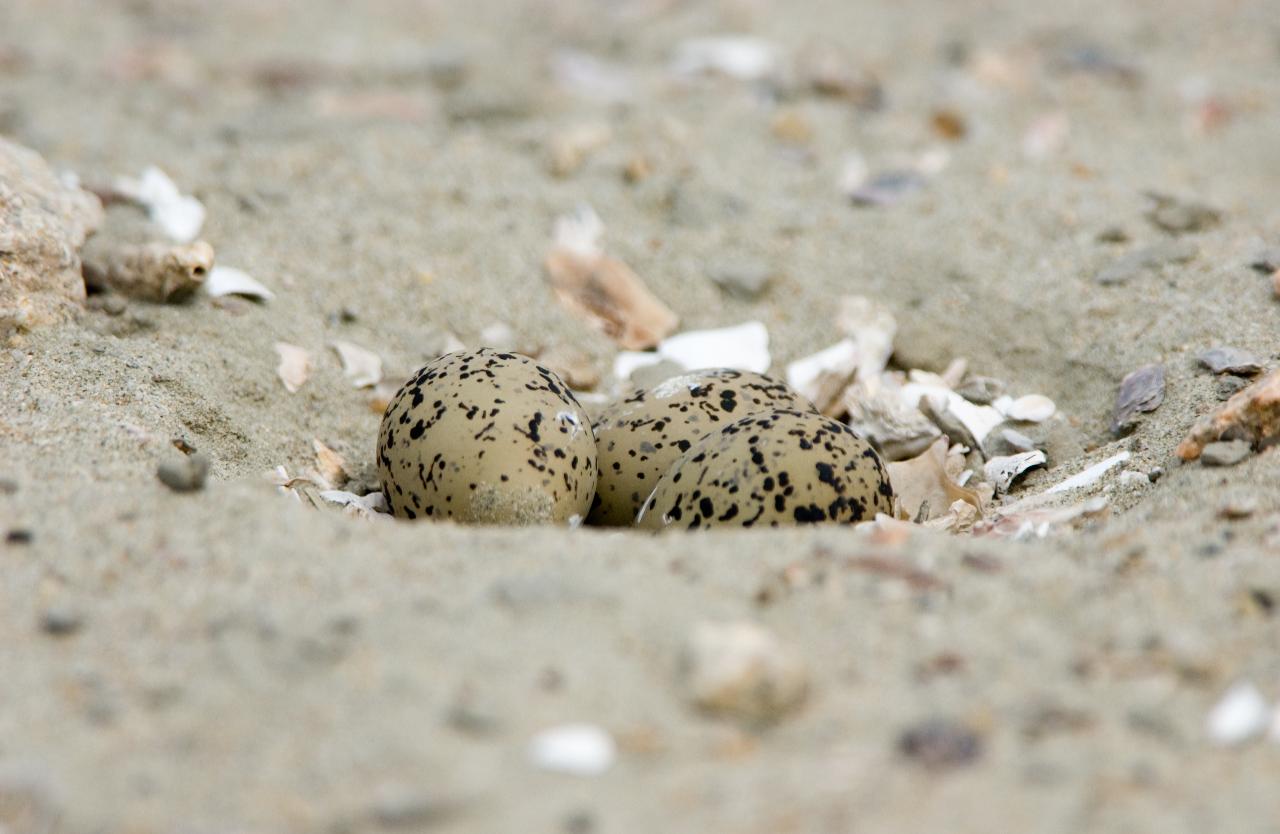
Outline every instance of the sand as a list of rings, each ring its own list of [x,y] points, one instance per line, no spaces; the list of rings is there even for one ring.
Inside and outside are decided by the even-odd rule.
[[[30,334],[0,356],[0,607],[0,825],[14,831],[118,832],[627,831],[1268,831],[1280,817],[1280,746],[1263,738],[1223,747],[1208,735],[1205,717],[1232,683],[1252,681],[1273,706],[1280,694],[1280,498],[1274,449],[1226,470],[1175,463],[1171,453],[1195,419],[1217,405],[1217,380],[1193,362],[1196,352],[1223,343],[1276,360],[1280,304],[1248,260],[1263,243],[1280,244],[1280,8],[1271,2],[1081,3],[425,2],[93,2],[11,0],[0,7],[0,131],[92,185],[157,164],[209,208],[204,234],[222,263],[246,270],[277,292],[270,303],[131,304]],[[369,484],[378,417],[326,344],[341,338],[377,351],[396,380],[438,352],[447,332],[472,345],[490,324],[509,324],[519,349],[581,349],[606,376],[616,347],[558,305],[540,272],[555,217],[584,201],[604,218],[608,251],[634,268],[690,329],[761,319],[770,329],[775,368],[833,342],[833,299],[852,292],[882,300],[899,318],[896,365],[941,370],[951,359],[1056,401],[1063,416],[1040,429],[1050,461],[1020,486],[1029,495],[1123,449],[1134,472],[1166,471],[1141,488],[1107,478],[1074,500],[1106,493],[1109,512],[1081,527],[1022,542],[920,532],[894,542],[834,529],[675,535],[365,522],[281,496],[261,473],[311,467],[313,437],[339,450]],[[696,622],[758,621],[808,660],[812,693],[801,709],[763,730],[697,712],[678,684],[678,652]],[[770,93],[738,80],[674,80],[668,62],[683,38],[746,31],[775,43],[789,65],[826,43],[881,80],[886,101],[878,113],[809,92],[793,73]],[[1092,277],[1131,249],[1170,237],[1145,219],[1149,189],[1216,206],[1223,222],[1185,235],[1199,255],[1103,288]],[[922,190],[887,208],[853,208],[837,187],[844,157],[855,149],[879,172],[943,147],[950,159]],[[598,777],[541,772],[525,756],[534,733],[569,721],[599,724],[619,741],[617,762]],[[548,72],[552,56],[571,47],[630,72],[631,100],[604,104],[564,91]],[[1123,440],[1107,432],[1117,383],[1149,361],[1167,365],[1166,401]],[[979,746],[934,768],[900,751],[902,733],[934,718],[965,726]],[[557,132],[594,121],[610,124],[613,139],[568,177],[550,174],[548,143]],[[205,490],[176,495],[155,479],[179,436],[213,461]],[[757,302],[725,297],[710,278],[718,267],[762,263],[778,276]],[[275,377],[278,340],[311,350],[315,370],[295,395]],[[1028,127],[1059,112],[1070,120],[1063,145],[1037,160],[1022,151]],[[1094,61],[1084,72],[1054,70],[1054,57],[1091,43],[1134,65],[1138,78]],[[155,236],[136,209],[112,206],[100,236],[137,243]],[[780,112],[796,113],[813,135],[797,149],[770,130]],[[929,127],[939,108],[962,115],[968,135],[952,143]],[[646,154],[653,173],[633,185],[621,173],[635,154]],[[1130,243],[1098,240],[1118,226]]]

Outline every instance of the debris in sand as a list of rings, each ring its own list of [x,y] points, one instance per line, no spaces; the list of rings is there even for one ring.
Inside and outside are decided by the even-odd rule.
[[[908,196],[922,189],[926,183],[925,178],[915,170],[892,170],[875,175],[846,193],[854,206],[863,207],[886,207],[896,204]]]
[[[1264,275],[1271,275],[1280,270],[1280,246],[1273,245],[1260,247],[1247,261],[1250,268]]]
[[[39,624],[41,631],[54,637],[64,637],[77,633],[83,628],[85,621],[85,616],[79,608],[69,602],[57,602],[48,606],[40,613]],[[4,793],[0,790],[0,799]]]
[[[822,414],[832,416],[845,409],[840,397],[852,380],[859,364],[860,354],[856,342],[847,338],[816,353],[789,363],[786,367],[785,378],[790,387],[810,400]]]
[[[1252,455],[1252,445],[1246,440],[1233,440],[1231,441],[1218,441],[1207,444],[1201,452],[1200,459],[1202,465],[1220,467],[1234,466],[1242,462]]]
[[[1022,153],[1027,159],[1036,161],[1044,159],[1060,151],[1066,143],[1070,130],[1070,119],[1064,111],[1054,111],[1037,117],[1024,132],[1022,139]]]
[[[1037,507],[1047,492],[1015,503],[1000,509],[992,520],[976,523],[973,530],[976,535],[1019,540],[1033,537],[1044,538],[1056,528],[1084,519],[1097,517],[1107,510],[1109,501],[1105,496],[1097,496],[1076,504],[1062,507]]]
[[[1047,461],[1047,457],[1043,451],[1036,450],[1013,455],[990,458],[984,465],[984,473],[987,479],[995,488],[997,494],[1002,494],[1007,492],[1015,480],[1028,470],[1035,467],[1044,465]]]
[[[744,301],[754,301],[764,294],[773,278],[773,270],[766,264],[758,262],[748,262],[718,266],[712,269],[710,276],[713,283],[726,295]]]
[[[1268,445],[1280,437],[1280,369],[1268,374],[1233,396],[1217,411],[1201,419],[1192,429],[1176,450],[1181,459],[1190,460],[1197,459],[1207,444],[1220,439],[1245,440],[1258,447]]]
[[[1127,461],[1131,456],[1130,451],[1122,451],[1103,460],[1085,469],[1048,489],[1043,495],[1053,495],[1087,487],[1095,483],[1116,466]]]
[[[122,177],[116,179],[114,186],[116,194],[141,206],[146,210],[150,219],[172,240],[178,243],[191,243],[198,237],[203,226],[206,213],[203,204],[194,197],[182,194],[171,178],[157,166],[148,166],[138,179]]]
[[[543,352],[537,358],[539,363],[553,371],[575,391],[592,391],[600,384],[600,374],[590,356],[579,350],[558,345]]]
[[[907,404],[899,389],[890,387],[882,377],[876,376],[865,379],[860,379],[846,389],[842,396],[842,404],[848,414],[847,422],[855,431],[875,444],[887,460],[893,461],[914,457],[929,447],[940,435],[938,428],[917,408]]]
[[[1263,695],[1251,681],[1240,681],[1231,686],[1210,711],[1206,720],[1206,727],[1210,740],[1221,745],[1237,745],[1251,740],[1267,729],[1270,709]]]
[[[1262,371],[1264,364],[1263,360],[1250,352],[1236,348],[1224,346],[1218,346],[1202,352],[1196,356],[1198,362],[1215,374],[1230,374],[1238,376],[1252,376]]]
[[[772,362],[769,352],[769,338],[767,329],[762,322],[752,321],[737,325],[718,329],[684,332],[660,341],[656,352],[620,352],[615,359],[614,373],[617,378],[626,379],[638,368],[656,364],[664,360],[672,362],[687,370],[722,367],[759,373],[766,373]]]
[[[1131,470],[1124,470],[1119,475],[1118,480],[1121,486],[1128,487],[1144,488],[1150,485],[1151,480],[1147,474]]]
[[[1112,432],[1117,435],[1125,434],[1134,427],[1137,415],[1154,411],[1163,403],[1165,389],[1165,367],[1159,363],[1143,366],[1126,375],[1120,385],[1110,427]]]
[[[268,300],[274,298],[274,294],[259,282],[240,269],[226,266],[214,266],[209,272],[204,285],[205,293],[214,298],[231,295],[237,295],[260,300]]]
[[[948,409],[945,400],[922,396],[918,402],[918,409],[938,427],[941,432],[949,439],[951,443],[982,451],[982,448],[969,429],[959,418]]]
[[[317,438],[313,438],[312,445],[315,453],[316,469],[321,485],[328,489],[335,489],[344,485],[348,479],[345,459],[338,453],[329,447]]]
[[[573,313],[591,322],[626,350],[643,350],[651,348],[674,331],[678,323],[676,315],[648,290],[639,276],[623,263],[604,254],[599,245],[605,226],[590,206],[582,205],[574,213],[557,218],[554,243],[544,262],[552,287],[559,301]]]
[[[633,80],[630,74],[621,67],[589,54],[564,48],[553,55],[551,61],[551,74],[561,88],[582,98],[607,103],[618,103],[627,101],[634,95]]]
[[[1003,447],[1011,450],[1016,453],[1030,452],[1037,448],[1037,443],[1031,438],[1011,428],[1002,428],[995,440],[991,451],[998,453],[999,449]]]
[[[973,763],[980,757],[983,751],[982,739],[977,732],[964,723],[955,720],[942,718],[930,718],[910,726],[899,735],[897,748],[903,756],[927,770],[936,771],[947,770]]]
[[[814,133],[812,122],[801,110],[794,108],[783,108],[773,115],[770,124],[770,129],[774,137],[783,143],[795,146],[801,146],[806,145],[812,141]]]
[[[908,460],[888,462],[887,467],[897,504],[898,514],[912,520],[927,521],[945,515],[955,501],[962,501],[974,507],[981,517],[983,513],[983,502],[978,492],[960,486],[947,471],[948,443],[945,438],[939,438],[919,455]]]
[[[607,123],[595,122],[576,125],[557,132],[550,137],[548,150],[549,154],[549,169],[554,176],[562,178],[573,174],[596,152],[608,145],[612,138],[612,131]]]
[[[530,742],[527,752],[530,762],[537,768],[548,771],[579,776],[598,776],[608,771],[614,763],[617,755],[617,745],[612,735],[602,728],[595,725],[583,723],[574,723],[551,727],[535,735]]]
[[[507,351],[516,349],[517,337],[513,329],[508,325],[502,322],[496,322],[483,328],[479,335],[481,346]]]
[[[1026,395],[1015,399],[1005,396],[999,397],[992,403],[993,407],[1007,418],[1019,422],[1039,423],[1049,419],[1056,413],[1056,404],[1050,399],[1042,395]]]
[[[871,73],[853,68],[841,48],[831,44],[819,44],[803,51],[799,58],[799,75],[803,82],[817,94],[837,98],[845,99],[860,109],[873,110],[881,108],[884,104],[884,91],[878,79]]]
[[[185,300],[204,284],[214,262],[213,247],[203,240],[188,244],[171,244],[155,242],[142,245],[123,245],[106,252],[99,258],[87,259],[83,266],[85,284],[89,289],[111,290],[132,298],[155,302],[173,302]]]
[[[972,376],[965,379],[962,384],[955,388],[955,391],[967,400],[977,405],[990,405],[1004,394],[1005,388],[1005,383],[995,378],[980,376]]]
[[[967,122],[961,114],[953,110],[939,109],[933,112],[930,117],[930,126],[937,135],[949,141],[958,141],[964,138],[968,132]]]
[[[860,357],[857,370],[859,378],[866,379],[879,375],[884,371],[893,352],[893,345],[897,330],[896,319],[888,306],[864,296],[850,295],[840,299],[835,321],[838,330],[856,343]]]
[[[1219,211],[1207,205],[1192,201],[1184,201],[1171,196],[1147,191],[1146,196],[1153,201],[1153,206],[1145,215],[1153,225],[1174,235],[1202,231],[1218,225],[1223,217]]]
[[[0,137],[0,326],[0,341],[12,332],[67,321],[86,298],[81,272],[80,249],[102,221],[102,204],[93,194],[61,181],[36,152]]]
[[[1144,271],[1158,268],[1165,265],[1186,263],[1194,259],[1198,254],[1198,248],[1192,241],[1178,240],[1166,240],[1137,249],[1123,256],[1102,269],[1094,277],[1095,282],[1102,285],[1116,285],[1125,283]]]
[[[329,345],[338,355],[343,366],[344,374],[355,388],[365,388],[377,385],[383,378],[382,360],[376,353],[348,341],[340,340],[332,340]]]
[[[285,342],[277,342],[274,346],[280,358],[276,371],[278,376],[289,393],[296,393],[306,381],[309,375],[311,367],[309,352],[302,348]]]
[[[705,622],[695,625],[683,650],[680,665],[685,688],[689,699],[702,710],[759,725],[776,722],[803,702],[809,690],[808,671],[803,658],[771,632],[757,625],[746,622],[716,623]]]
[[[342,506],[347,514],[361,519],[370,520],[383,517],[390,518],[390,510],[383,492],[377,491],[362,496],[350,492],[339,490],[322,490],[317,494],[324,501]],[[303,479],[293,479],[297,481]]]
[[[672,64],[673,74],[685,77],[710,74],[718,74],[741,81],[759,81],[770,77],[777,72],[779,64],[778,51],[772,43],[761,38],[742,35],[719,35],[686,40],[678,45]]]
[[[204,454],[197,453],[172,461],[162,462],[157,469],[157,478],[173,491],[181,493],[192,492],[202,489],[208,476],[210,466],[208,458]]]
[[[913,378],[920,381],[911,381],[902,387],[901,394],[906,403],[918,403],[927,396],[934,413],[949,412],[964,426],[976,444],[982,444],[993,429],[1004,422],[1005,416],[992,406],[981,406],[973,404],[950,389],[940,380],[927,380],[913,371]]]

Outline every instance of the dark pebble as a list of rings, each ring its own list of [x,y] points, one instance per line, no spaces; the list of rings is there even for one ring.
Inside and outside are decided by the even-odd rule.
[[[898,750],[904,757],[929,770],[946,770],[970,764],[981,756],[983,748],[982,740],[978,734],[962,723],[950,719],[930,718],[904,730],[898,738]]]
[[[47,634],[54,636],[67,636],[73,634],[81,629],[84,623],[83,615],[75,608],[65,605],[53,605],[43,611],[40,616],[40,628]]]
[[[723,293],[738,299],[747,301],[756,300],[765,293],[772,278],[772,271],[767,265],[760,263],[748,263],[722,266],[712,271],[711,279]]]
[[[209,471],[209,461],[204,455],[194,454],[175,461],[168,461],[161,463],[157,470],[157,478],[174,492],[193,492],[203,488]]]
[[[1169,264],[1185,263],[1195,258],[1199,248],[1189,241],[1168,240],[1137,249],[1123,256],[1102,269],[1095,276],[1095,282],[1104,285],[1116,285],[1125,283],[1143,272]]]
[[[956,389],[957,393],[970,402],[980,405],[988,405],[1005,392],[1005,383],[995,378],[978,376],[966,379],[962,385]]]
[[[11,495],[17,492],[19,488],[19,484],[14,480],[6,478],[0,478],[0,494]]]
[[[8,531],[5,538],[6,543],[12,545],[25,545],[30,544],[33,540],[34,536],[31,530],[23,528],[15,528]]]
[[[850,193],[850,199],[855,206],[880,207],[891,205],[924,187],[925,181],[922,176],[912,171],[895,171],[877,175],[867,182]]]
[[[1179,234],[1203,231],[1219,224],[1222,218],[1219,211],[1207,205],[1191,201],[1183,201],[1166,195],[1156,194],[1148,194],[1155,204],[1147,213],[1147,219],[1154,225],[1164,231],[1174,234]]]
[[[1197,355],[1197,360],[1200,364],[1216,374],[1227,373],[1242,376],[1250,376],[1258,373],[1264,368],[1263,360],[1252,353],[1236,348],[1224,346],[1217,346],[1204,351]]]
[[[1216,383],[1216,394],[1219,400],[1225,401],[1237,393],[1248,385],[1248,381],[1235,376],[1225,376],[1218,379]]]

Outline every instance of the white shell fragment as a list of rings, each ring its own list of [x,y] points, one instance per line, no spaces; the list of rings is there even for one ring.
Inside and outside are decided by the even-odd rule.
[[[345,376],[349,379],[354,387],[363,388],[375,386],[382,380],[382,360],[376,353],[347,341],[335,340],[330,343],[330,347],[338,354],[343,366]]]
[[[860,352],[856,343],[851,339],[845,339],[821,351],[788,364],[785,373],[787,384],[807,398],[823,413],[829,413],[829,407],[834,403],[838,403],[842,392],[851,380],[858,367]]]
[[[724,35],[689,39],[679,45],[671,67],[676,75],[689,76],[704,74],[718,74],[742,81],[754,81],[766,78],[774,74],[778,67],[778,54],[774,45],[767,40],[749,36]]]
[[[884,371],[893,352],[893,345],[897,330],[896,320],[889,308],[864,296],[846,296],[841,299],[836,318],[837,328],[857,345],[859,352],[858,377],[865,379],[880,374]]]
[[[1106,473],[1116,466],[1128,460],[1131,455],[1129,451],[1122,451],[1088,468],[1048,489],[1044,494],[1051,495],[1089,486],[1101,479]]]
[[[618,354],[614,363],[614,374],[620,379],[627,379],[636,369],[656,364],[663,360],[674,362],[686,370],[710,368],[727,368],[764,374],[771,365],[768,330],[759,320],[724,328],[681,333],[663,340],[654,352],[623,351]]]
[[[191,243],[199,236],[206,216],[205,208],[199,200],[191,196],[181,194],[177,186],[169,176],[156,166],[148,166],[137,180],[123,176],[115,181],[115,191],[145,208],[151,221],[157,225],[169,238],[179,243]]]
[[[1056,412],[1056,404],[1050,399],[1042,395],[1026,395],[1015,400],[1007,396],[1000,397],[991,404],[1008,419],[1022,422],[1031,422],[1038,423],[1050,419]]]
[[[274,346],[280,358],[277,368],[277,374],[289,393],[296,393],[306,381],[310,372],[310,356],[306,350],[298,346],[278,341]]]
[[[1207,719],[1207,730],[1211,740],[1220,745],[1234,745],[1243,743],[1262,733],[1266,729],[1269,718],[1269,707],[1262,694],[1252,682],[1243,681],[1235,684],[1226,692],[1209,713]]]
[[[533,765],[543,770],[579,776],[596,776],[604,773],[612,766],[616,758],[616,743],[610,734],[598,726],[582,723],[575,723],[553,727],[536,734],[528,746],[528,758]]]
[[[938,428],[915,407],[906,403],[899,390],[886,384],[883,377],[873,376],[856,382],[844,391],[842,403],[849,413],[848,424],[860,435],[874,441],[879,446],[887,460],[894,461],[914,457],[929,447],[940,434]]]
[[[929,397],[931,404],[936,412],[948,411],[963,424],[980,445],[992,430],[1004,422],[1005,418],[995,407],[975,405],[943,385],[934,385],[914,382],[910,382],[902,387],[902,396],[905,402],[912,405],[917,405],[922,397]]]
[[[238,295],[263,300],[273,299],[275,294],[242,270],[226,266],[213,266],[204,284],[204,292],[211,297],[219,297],[229,295]]]
[[[334,488],[341,487],[348,479],[345,459],[338,453],[317,438],[313,438],[312,444],[316,461],[316,472],[326,488]]]
[[[343,506],[349,514],[359,518],[372,519],[390,512],[385,496],[381,490],[362,496],[341,490],[324,490],[319,493],[319,497],[325,501]]]
[[[1038,450],[1013,455],[994,457],[988,460],[984,465],[984,474],[986,478],[995,488],[998,493],[1004,493],[1008,491],[1014,481],[1027,470],[1045,464],[1047,460],[1045,452]]]

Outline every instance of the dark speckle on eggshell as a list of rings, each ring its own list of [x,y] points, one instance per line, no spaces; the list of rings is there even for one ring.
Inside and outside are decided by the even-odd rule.
[[[516,524],[581,521],[589,510],[596,483],[595,444],[588,417],[564,383],[554,373],[523,355],[484,348],[475,351],[446,354],[423,367],[404,385],[390,403],[381,423],[377,455],[379,477],[393,514],[405,518],[450,519],[467,523]]]
[[[641,528],[660,529],[668,526],[695,529],[717,526],[758,527],[821,523],[853,523],[872,520],[877,513],[891,513],[893,496],[886,468],[873,448],[845,424],[813,412],[784,409],[752,415],[725,426],[694,444],[661,478],[641,510],[637,523]]]
[[[597,442],[600,469],[596,498],[587,523],[618,527],[632,524],[641,505],[668,468],[699,439],[723,425],[749,415],[780,408],[811,410],[811,403],[782,382],[755,373],[726,369],[707,369],[674,377],[651,389],[635,392],[608,409],[593,426]]]

